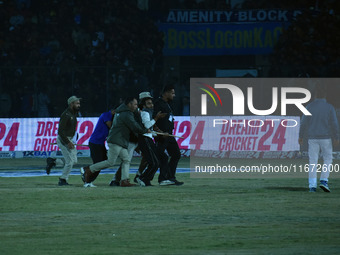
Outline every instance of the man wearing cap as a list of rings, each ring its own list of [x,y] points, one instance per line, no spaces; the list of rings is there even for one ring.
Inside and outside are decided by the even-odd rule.
[[[77,163],[77,152],[76,148],[74,144],[76,139],[74,139],[76,135],[77,121],[77,117],[80,107],[80,98],[75,96],[71,96],[67,101],[68,107],[62,114],[59,121],[57,143],[64,157],[65,161],[65,165],[61,176],[58,184],[60,186],[68,185],[67,181],[70,173],[74,164]]]
[[[151,132],[138,136],[138,144],[144,158],[147,162],[147,168],[142,172],[138,173],[139,176],[136,179],[140,186],[151,186],[151,183],[150,183],[159,167],[159,159],[158,159],[156,146],[153,141]],[[143,92],[139,94],[141,114],[142,124],[146,127],[144,128],[152,129],[158,119],[164,118],[168,113],[164,113],[158,112],[153,119],[152,117],[153,113],[153,106],[152,97],[149,92]]]

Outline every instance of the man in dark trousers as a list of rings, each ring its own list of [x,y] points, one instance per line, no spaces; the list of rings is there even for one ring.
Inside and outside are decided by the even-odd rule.
[[[175,174],[176,174],[176,169],[181,156],[180,152],[179,147],[175,138],[170,136],[158,136],[156,139],[156,144],[159,155],[160,165],[160,174],[158,178],[159,183],[161,186],[168,185],[183,185],[184,182],[177,181]],[[167,113],[165,117],[157,120],[156,125],[161,131],[171,134],[173,133],[174,125],[174,116],[173,111],[169,103],[172,102],[175,96],[175,91],[173,85],[168,85],[163,89],[161,97],[154,103],[154,118],[158,112]],[[170,157],[170,161],[165,151],[166,149]]]
[[[138,145],[142,153],[143,157],[147,163],[147,168],[139,173],[139,175],[136,179],[140,186],[151,186],[151,181],[159,167],[159,160],[157,154],[157,150],[156,146],[153,141],[153,137],[151,133],[146,134],[138,136]],[[151,130],[155,124],[157,120],[166,117],[167,113],[158,112],[154,118],[152,118],[153,112],[153,106],[152,97],[149,92],[143,92],[139,94],[140,104],[141,111],[140,112],[142,123],[145,127]]]

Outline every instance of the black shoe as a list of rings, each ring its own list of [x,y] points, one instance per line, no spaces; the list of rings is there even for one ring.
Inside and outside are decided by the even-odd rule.
[[[110,186],[120,186],[120,182],[113,180],[112,180],[109,185]]]
[[[146,187],[147,186],[153,186],[150,181],[144,181]]]
[[[184,182],[182,182],[175,180],[173,180],[172,179],[173,183],[174,181],[176,186],[180,186],[184,184]]]
[[[69,185],[65,179],[59,178],[59,180],[58,185],[61,186],[65,186]]]
[[[47,163],[46,167],[46,171],[47,175],[49,175],[52,167],[56,166],[56,165],[55,161],[57,160],[50,157],[48,157],[46,161]]]

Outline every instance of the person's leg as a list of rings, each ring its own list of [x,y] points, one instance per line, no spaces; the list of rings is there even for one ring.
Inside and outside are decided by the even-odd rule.
[[[65,164],[65,159],[63,158],[56,158],[55,163],[57,168],[58,167],[63,168]]]
[[[121,180],[125,180],[129,179],[129,175],[130,159],[130,155],[128,150],[126,149],[122,149],[120,152],[119,157],[120,157],[122,161],[121,168]]]
[[[94,164],[102,161],[107,160],[107,151],[104,145],[89,143],[90,153],[92,160]],[[96,171],[91,177],[91,182],[95,181],[100,172],[101,171]]]
[[[320,180],[327,181],[328,181],[329,176],[330,172],[330,168],[333,160],[333,156],[332,154],[333,152],[332,147],[332,143],[331,139],[322,139],[321,141],[320,139],[321,153],[322,151],[323,163],[324,167],[322,169]]]
[[[84,167],[80,169],[81,175],[83,180],[85,184],[85,186],[91,183],[93,176],[96,172],[106,168],[114,166],[115,163],[118,156],[119,156],[120,152],[123,148],[120,146],[114,144],[108,143],[109,149],[107,154],[108,158],[108,159],[89,166]]]
[[[127,149],[123,148],[122,149],[120,152],[119,157],[120,157],[122,161],[121,168],[121,178],[120,185],[118,186],[125,187],[135,186],[135,184],[131,184],[129,180],[129,171],[130,165],[131,155]]]
[[[113,186],[118,186],[121,180],[122,180],[121,175],[122,177],[122,163],[121,163],[111,182],[110,185]],[[133,153],[136,148],[138,144],[129,142],[128,149],[127,147],[128,156],[131,162],[133,155]],[[112,183],[113,182],[115,183]],[[116,185],[113,185],[114,184]]]
[[[74,164],[77,163],[77,151],[74,147],[74,149],[70,149],[63,145],[59,137],[57,139],[57,143],[62,153],[65,160],[65,163],[62,174],[60,177],[60,179],[67,181],[65,182],[67,183],[68,178]]]
[[[142,156],[138,170],[138,171],[137,175],[141,175],[144,171],[146,168],[148,164],[147,160],[146,159],[142,153]]]
[[[170,157],[169,166],[169,180],[173,181],[176,180],[176,176],[175,176],[178,163],[180,159],[181,155],[176,139],[173,137],[169,137],[168,142],[167,151]]]
[[[130,160],[131,161],[133,157],[133,154],[138,145],[139,144],[135,143],[129,142],[128,149],[127,147],[128,155],[128,156]]]
[[[309,188],[316,188],[317,184],[317,167],[318,159],[320,148],[319,144],[317,139],[310,139],[308,140],[308,144],[309,166]]]
[[[109,159],[90,165],[89,167],[91,172],[93,173],[100,170],[114,166],[118,156],[119,156],[120,152],[123,148],[120,146],[114,144],[108,143],[109,149],[107,154],[108,158]]]
[[[158,182],[160,183],[163,181],[169,180],[169,170],[168,157],[166,153],[165,152],[166,147],[167,149],[168,143],[168,137],[161,137],[156,140],[156,143],[157,153],[160,165],[160,173],[158,177]]]
[[[46,169],[45,167],[47,175],[49,175],[52,168],[52,167],[56,166],[56,159],[54,158],[48,157],[46,160]]]
[[[65,164],[65,159],[63,158],[56,158],[48,157],[46,160],[46,169],[45,167],[47,175],[49,175],[51,171],[52,168],[55,167],[64,168]]]
[[[93,164],[103,161],[107,159],[107,151],[104,145],[89,143],[90,153],[91,158],[93,162]]]
[[[330,139],[321,139],[320,142],[321,149],[323,160],[323,165],[320,178],[320,188],[327,192],[330,192],[330,190],[328,186],[328,177],[329,179],[331,164],[332,166],[333,157],[332,152],[333,154],[332,144],[332,140]]]
[[[147,184],[152,180],[159,166],[159,161],[156,155],[156,147],[154,143],[151,138],[146,137],[142,137],[139,141],[139,145],[141,150],[143,154],[143,158],[145,158],[148,164],[148,166],[144,172],[139,176],[140,180]]]

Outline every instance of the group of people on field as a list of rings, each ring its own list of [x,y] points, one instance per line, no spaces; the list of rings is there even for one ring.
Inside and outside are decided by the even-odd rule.
[[[129,97],[125,99],[123,103],[116,108],[101,114],[89,141],[89,146],[93,164],[80,169],[82,179],[84,183],[84,187],[96,187],[93,183],[102,169],[113,167],[119,157],[121,162],[120,166],[109,185],[125,187],[136,186],[130,182],[129,177],[130,163],[135,150],[141,152],[142,158],[139,168],[134,180],[140,186],[152,186],[151,182],[159,168],[158,184],[162,186],[169,185],[183,185],[184,183],[176,180],[176,169],[181,156],[177,142],[174,136],[172,135],[174,127],[174,118],[173,111],[169,103],[174,99],[175,95],[174,87],[169,85],[164,88],[160,97],[153,103],[153,98],[149,92],[144,92],[140,93],[138,99],[134,97]],[[77,161],[76,139],[77,115],[79,111],[81,98],[73,96],[68,99],[68,107],[61,116],[59,124],[57,143],[64,157],[65,163],[62,174],[59,179],[58,186],[68,185],[68,179],[73,166]],[[55,166],[55,159],[48,158],[46,170],[48,175],[52,167]],[[107,142],[108,150],[106,150],[105,142]]]

